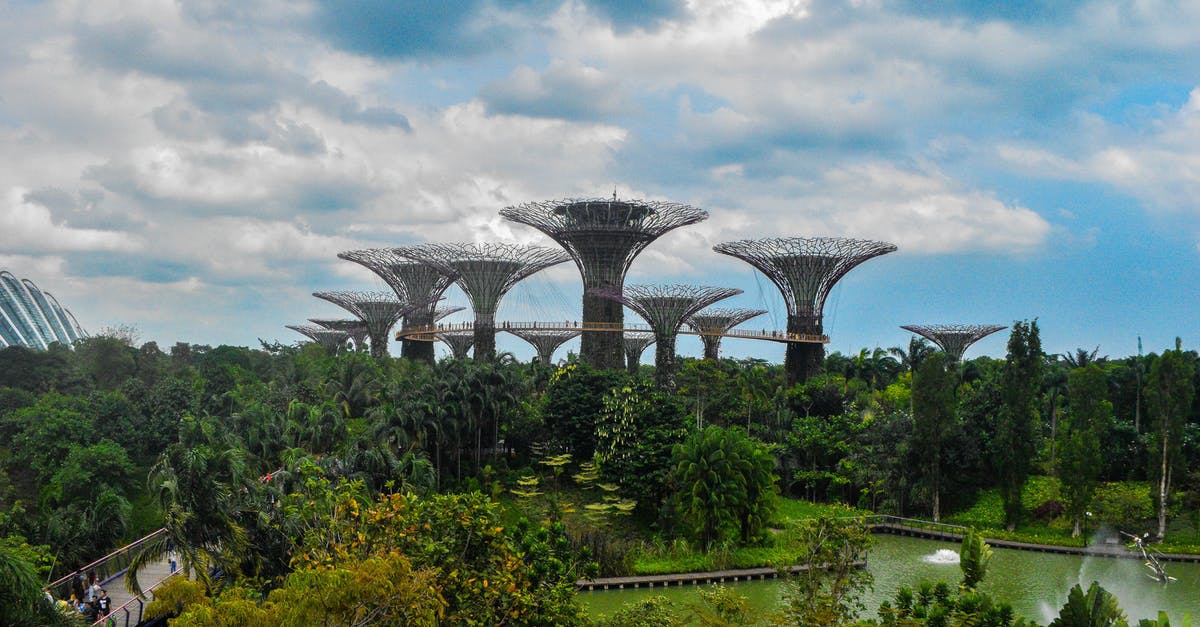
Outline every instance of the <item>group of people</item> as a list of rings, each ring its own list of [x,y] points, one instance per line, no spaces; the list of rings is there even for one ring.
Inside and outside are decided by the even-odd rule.
[[[108,596],[107,591],[101,587],[94,571],[89,571],[85,577],[81,572],[72,582],[72,593],[69,600],[59,602],[68,604],[69,608],[82,614],[90,621],[97,621],[109,615],[112,610],[112,600]]]

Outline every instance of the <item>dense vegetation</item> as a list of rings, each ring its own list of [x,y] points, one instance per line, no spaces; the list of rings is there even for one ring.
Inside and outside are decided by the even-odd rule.
[[[635,573],[640,562],[674,556],[674,568],[701,552],[711,565],[801,559],[804,541],[766,530],[788,526],[775,494],[905,516],[932,517],[1061,543],[1100,525],[1133,532],[1151,531],[1179,551],[1200,546],[1200,435],[1197,354],[1177,347],[1157,355],[1111,359],[1083,350],[1064,356],[1042,354],[1036,322],[1015,325],[1006,358],[951,363],[918,340],[903,348],[829,355],[822,375],[788,388],[780,367],[755,360],[683,360],[675,393],[657,390],[646,375],[519,363],[506,356],[487,362],[446,360],[430,366],[352,352],[332,356],[316,345],[245,348],[177,344],[168,351],[107,334],[39,353],[15,347],[0,351],[0,547],[45,582],[145,533],[165,525],[184,565],[199,575],[199,591],[168,610],[195,606],[197,625],[207,612],[236,611],[283,617],[315,588],[335,588],[350,596],[322,601],[347,623],[399,616],[410,624],[453,618],[490,624],[500,611],[514,622],[558,624],[582,621],[570,592],[577,576]],[[377,597],[356,597],[336,581],[393,581],[400,575],[429,584],[403,590],[366,586]]]

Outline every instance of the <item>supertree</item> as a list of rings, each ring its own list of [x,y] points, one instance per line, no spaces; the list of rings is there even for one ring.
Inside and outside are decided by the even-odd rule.
[[[621,292],[627,272],[635,257],[659,237],[676,228],[700,222],[708,217],[707,212],[688,205],[659,201],[617,200],[615,194],[612,199],[567,199],[528,203],[503,209],[499,213],[509,220],[532,226],[552,238],[569,253],[581,272],[583,285],[582,318],[586,326],[619,329],[623,327],[624,313],[620,303],[597,295],[592,291],[599,288]],[[595,368],[620,369],[625,357],[620,333],[592,329],[583,331],[580,358]]]
[[[468,354],[475,342],[475,335],[474,331],[444,331],[436,334],[436,338],[446,344],[451,350],[455,359],[466,359]]]
[[[676,337],[684,321],[700,310],[718,301],[742,293],[741,289],[731,288],[685,285],[630,285],[619,291],[612,288],[596,288],[592,290],[596,295],[619,302],[638,313],[651,327],[656,343],[655,376],[656,384],[662,389],[674,389],[676,362],[675,347]]]
[[[327,291],[314,293],[312,295],[340,306],[356,316],[366,324],[370,341],[371,355],[378,359],[387,355],[387,343],[390,330],[403,316],[419,306],[424,307],[427,303],[412,303],[399,300],[395,294],[384,292],[356,291]]]
[[[788,309],[788,334],[823,335],[823,307],[826,299],[835,284],[852,269],[869,259],[895,251],[895,246],[885,242],[858,239],[818,237],[810,238],[795,237],[734,241],[713,246],[716,252],[739,258],[758,269],[778,286]],[[790,341],[786,348],[785,369],[789,385],[806,380],[818,372],[823,362],[824,348],[823,343]]]
[[[427,307],[418,307],[404,316],[402,322],[402,329],[429,327],[436,323],[435,309],[445,290],[455,281],[456,275],[446,273],[439,269],[400,254],[395,248],[349,250],[338,254],[339,258],[355,262],[373,271],[391,287],[403,302],[428,303]],[[401,355],[406,358],[433,363],[434,359],[433,342],[404,337],[401,342]]]
[[[762,309],[718,308],[710,308],[699,312],[686,319],[686,324],[699,335],[704,347],[704,359],[715,360],[719,359],[719,349],[722,338],[732,328],[744,322],[768,312]]]
[[[976,342],[989,335],[1009,327],[1004,325],[933,324],[935,325],[901,325],[901,328],[921,336],[941,347],[951,363],[958,363],[967,349]]]
[[[537,356],[540,362],[545,365],[550,365],[553,353],[564,343],[580,335],[580,330],[519,330],[507,329],[509,333],[518,337],[533,345],[537,352]]]
[[[353,341],[355,348],[361,350],[368,335],[368,330],[366,324],[360,319],[326,319],[310,318],[309,321],[324,328],[337,331],[342,331],[346,333],[349,339]]]
[[[285,325],[285,327],[304,335],[322,346],[331,353],[335,353],[342,347],[349,336],[345,331],[333,330],[325,327],[314,325]]]
[[[645,349],[656,341],[652,333],[634,332],[629,332],[623,334],[623,340],[628,372],[635,375],[639,369],[641,357]]]
[[[425,244],[394,249],[401,255],[432,266],[444,274],[457,277],[456,282],[468,297],[475,317],[474,355],[476,359],[492,359],[495,355],[495,315],[503,295],[521,280],[543,269],[569,260],[568,255],[562,251],[540,246],[529,246],[505,243],[484,244]]]

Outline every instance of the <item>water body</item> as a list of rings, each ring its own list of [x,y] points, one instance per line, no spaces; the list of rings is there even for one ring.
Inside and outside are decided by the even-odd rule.
[[[1200,564],[1168,563],[1167,571],[1179,580],[1164,587],[1146,576],[1148,571],[1141,560],[1075,556],[1000,549],[994,549],[994,555],[981,589],[999,599],[1009,602],[1019,616],[1045,624],[1050,622],[1064,603],[1071,585],[1080,584],[1085,588],[1094,580],[1118,597],[1121,607],[1133,621],[1143,618],[1155,618],[1159,610],[1167,611],[1173,624],[1180,624],[1184,614],[1200,620]],[[922,580],[945,581],[955,586],[961,579],[957,556],[958,545],[944,542],[877,533],[867,566],[875,577],[874,590],[866,596],[867,616],[873,617],[882,600],[894,598],[895,591],[902,585],[914,586]],[[674,600],[686,602],[695,599],[697,586],[581,592],[580,600],[592,615],[610,614],[630,601],[661,594]],[[781,607],[782,583],[772,580],[728,584],[760,610]]]

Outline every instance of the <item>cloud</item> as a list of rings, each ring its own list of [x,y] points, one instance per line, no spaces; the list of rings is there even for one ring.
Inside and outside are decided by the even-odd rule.
[[[556,60],[541,74],[526,66],[519,66],[507,78],[489,83],[480,91],[480,97],[493,113],[589,121],[602,119],[622,113],[628,109],[625,95],[618,81],[613,77],[595,68]]]
[[[16,187],[9,189],[0,202],[0,247],[8,251],[19,252],[85,251],[94,250],[121,251],[136,251],[142,244],[135,238],[126,233],[98,229],[74,228],[63,222],[55,221],[47,207],[30,198],[28,190]]]
[[[1200,87],[1191,91],[1188,99],[1179,107],[1151,120],[1146,131],[1134,132],[1094,118],[1088,118],[1081,125],[1085,131],[1073,147],[1078,156],[1066,156],[1053,149],[1022,144],[1005,143],[997,147],[997,155],[1008,166],[1027,176],[1103,182],[1134,196],[1152,209],[1174,211],[1195,211],[1195,199],[1200,196],[1200,99]]]

